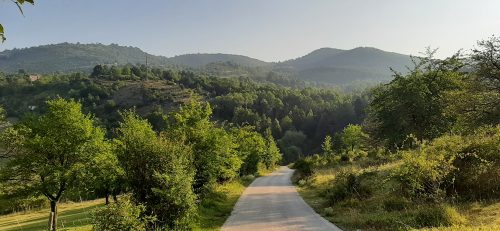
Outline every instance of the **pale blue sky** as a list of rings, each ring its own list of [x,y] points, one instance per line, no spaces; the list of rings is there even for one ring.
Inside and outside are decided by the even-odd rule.
[[[21,16],[14,5],[8,0],[0,0],[0,21],[5,27],[8,39],[5,43],[0,44],[0,50],[63,42],[100,43],[136,46],[152,54],[171,56],[188,53],[229,53],[246,55],[268,61],[284,60],[301,56],[317,48],[326,47],[349,49],[360,46],[369,46],[405,54],[417,54],[428,46],[440,48],[439,57],[447,56],[461,48],[470,49],[478,40],[487,38],[494,34],[500,35],[500,0],[494,0],[328,0],[127,0],[36,0],[36,6],[25,6],[25,17]]]

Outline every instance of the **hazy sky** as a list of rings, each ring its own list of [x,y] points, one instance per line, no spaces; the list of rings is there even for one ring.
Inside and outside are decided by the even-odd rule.
[[[461,48],[468,49],[472,48],[478,40],[487,38],[493,34],[500,35],[500,0],[295,0],[100,0],[36,0],[36,6],[25,6],[25,17],[20,14],[10,0],[0,0],[0,21],[5,27],[8,39],[5,43],[0,44],[0,50],[63,42],[100,43],[136,46],[152,54],[171,56],[187,53],[229,53],[246,55],[268,61],[286,60],[304,55],[317,48],[326,47],[349,49],[360,46],[370,46],[389,51],[407,54],[417,54],[428,46],[440,48],[439,57],[447,56]]]

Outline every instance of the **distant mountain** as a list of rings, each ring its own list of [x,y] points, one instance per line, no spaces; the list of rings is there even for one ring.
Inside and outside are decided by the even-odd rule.
[[[241,55],[223,54],[217,53],[219,54],[188,54],[176,56],[169,59],[169,61],[175,64],[195,68],[200,68],[212,63],[227,62],[233,63],[245,67],[253,67],[270,66],[273,64],[256,59]]]
[[[0,71],[9,72],[16,72],[22,68],[28,72],[44,73],[78,71],[83,71],[90,72],[95,65],[100,64],[114,64],[121,65],[129,63],[133,64],[140,63],[145,63],[147,55],[149,65],[154,66],[170,66],[175,65],[183,67],[195,68],[199,68],[211,63],[218,62],[230,62],[238,65],[251,67],[262,66],[269,66],[272,64],[266,62],[240,55],[218,54],[192,54],[182,55],[170,58],[159,56],[150,55],[138,48],[132,47],[121,46],[114,44],[109,45],[97,44],[80,44],[62,43],[60,44],[48,45],[19,49],[7,50],[0,53]]]
[[[271,70],[293,76],[305,81],[317,82],[333,84],[343,84],[358,81],[380,82],[390,80],[391,74],[390,67],[399,71],[406,71],[405,67],[411,64],[409,56],[380,50],[375,48],[361,47],[349,50],[345,50],[330,48],[321,48],[299,58],[278,63],[267,62],[241,55],[225,54],[191,54],[181,55],[169,58],[161,56],[150,55],[138,48],[121,46],[114,44],[109,45],[97,44],[77,44],[63,43],[61,44],[47,45],[21,49],[6,50],[0,53],[0,71],[7,72],[16,72],[21,69],[29,73],[46,73],[79,71],[90,72],[95,65],[100,64],[121,65],[129,63],[135,64],[140,63],[145,63],[147,55],[149,65],[153,66],[187,68],[199,69],[221,77],[244,76],[250,76],[256,73],[262,74]]]
[[[396,53],[383,51],[375,48],[367,47],[359,47],[351,50],[344,50],[329,48],[322,48],[314,51],[302,57],[277,64],[276,69],[285,70],[296,73],[297,77],[306,81],[323,82],[335,84],[341,84],[356,81],[381,81],[390,80],[392,73],[389,68],[393,68],[394,70],[404,72],[407,66],[411,66],[411,60],[410,56]]]
[[[153,65],[167,65],[168,61],[165,57],[149,55],[138,48],[132,47],[121,46],[114,44],[109,45],[97,44],[78,44],[62,43],[60,44],[39,46],[21,49],[6,50],[0,53],[0,70],[6,72],[16,72],[20,69],[24,69],[28,72],[44,73],[78,71],[90,71],[96,64],[111,64],[144,63],[147,55],[149,63]]]

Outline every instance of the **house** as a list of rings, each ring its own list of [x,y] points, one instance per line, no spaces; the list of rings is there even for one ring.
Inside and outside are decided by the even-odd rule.
[[[41,75],[36,74],[34,75],[29,75],[29,80],[30,82],[34,82],[39,80],[41,79]]]

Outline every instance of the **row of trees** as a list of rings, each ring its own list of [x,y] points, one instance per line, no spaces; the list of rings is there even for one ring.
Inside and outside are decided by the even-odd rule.
[[[281,156],[274,140],[270,135],[262,136],[250,127],[226,127],[218,125],[210,120],[211,109],[209,104],[193,101],[164,116],[167,126],[163,131],[155,132],[148,120],[140,118],[134,111],[124,111],[114,139],[106,138],[104,129],[100,128],[93,117],[82,112],[82,105],[72,100],[56,99],[47,101],[47,112],[41,115],[29,116],[17,124],[4,130],[1,138],[3,150],[10,150],[1,154],[6,163],[1,168],[1,174],[3,193],[17,193],[42,195],[49,200],[51,208],[49,230],[57,230],[57,204],[67,194],[82,193],[88,196],[105,196],[108,204],[110,195],[116,198],[119,193],[130,192],[134,206],[139,205],[143,207],[139,217],[148,223],[143,225],[149,229],[188,229],[196,218],[197,204],[214,186],[248,174],[258,174],[261,170],[274,168],[280,161]]]

